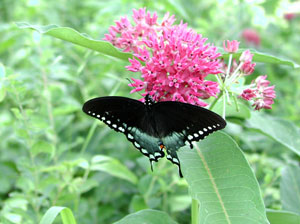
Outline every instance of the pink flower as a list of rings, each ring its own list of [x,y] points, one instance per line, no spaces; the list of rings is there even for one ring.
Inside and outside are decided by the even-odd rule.
[[[286,13],[285,15],[284,13],[284,18],[289,21],[293,20],[296,16],[297,18],[297,14],[293,13]]]
[[[241,95],[242,98],[248,101],[255,97],[256,97],[256,95],[255,90],[251,89],[245,89]]]
[[[257,31],[253,29],[246,29],[242,32],[242,36],[244,40],[245,40],[247,44],[254,44],[255,46],[259,46],[261,41],[260,37]]]
[[[241,70],[244,75],[249,75],[253,73],[254,72],[254,68],[256,64],[257,63],[251,63],[250,61],[246,61],[242,66],[240,70]]]
[[[239,59],[240,61],[245,62],[251,62],[252,60],[253,54],[251,54],[250,50],[245,50],[241,55]]]
[[[131,72],[141,72],[141,79],[136,79],[132,78],[133,83],[128,85],[136,88],[130,92],[145,91],[142,95],[150,94],[154,100],[159,101],[173,100],[204,106],[208,105],[200,99],[206,99],[212,96],[215,97],[219,90],[218,83],[205,80],[208,75],[221,73],[221,64],[218,58],[221,54],[217,52],[217,48],[210,44],[205,44],[207,39],[196,33],[194,30],[187,28],[187,24],[173,25],[175,18],[167,13],[164,17],[161,23],[157,22],[157,17],[156,12],[152,15],[144,9],[133,10],[133,18],[135,25],[128,24],[128,20],[123,18],[115,23],[118,25],[110,29],[110,34],[107,34],[104,39],[125,51],[129,51],[134,52],[134,56],[139,59],[129,59],[130,65],[125,67]],[[234,49],[238,46],[238,42],[233,42],[231,48]]]
[[[225,51],[229,53],[233,53],[237,52],[238,48],[239,48],[239,42],[235,40],[231,41],[227,40],[227,47],[226,44],[225,39],[223,42],[223,47]]]
[[[275,102],[274,101],[273,99],[277,96],[276,95],[274,90],[275,86],[269,86],[270,82],[266,80],[267,76],[265,75],[266,76],[261,76],[257,77],[253,83],[254,87],[249,89],[245,89],[241,95],[240,96],[244,99],[248,101],[250,100],[254,100],[253,106],[255,107],[255,110],[259,110],[263,108],[268,109],[272,109],[271,105]]]

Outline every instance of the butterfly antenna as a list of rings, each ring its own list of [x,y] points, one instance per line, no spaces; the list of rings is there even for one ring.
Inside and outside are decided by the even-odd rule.
[[[133,84],[132,80],[129,79],[129,78],[125,78],[130,82],[128,83]],[[144,98],[144,96],[142,96],[138,91],[137,93]]]

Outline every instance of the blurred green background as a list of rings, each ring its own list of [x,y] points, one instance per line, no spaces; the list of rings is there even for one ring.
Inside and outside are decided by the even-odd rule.
[[[129,96],[130,88],[126,79],[134,76],[124,68],[128,63],[62,41],[49,36],[43,36],[36,32],[17,28],[14,22],[27,22],[37,25],[54,24],[71,27],[96,39],[102,39],[114,21],[125,15],[131,17],[133,8],[145,7],[152,12],[157,11],[160,20],[166,12],[176,15],[177,23],[183,20],[217,46],[221,48],[223,40],[239,40],[241,47],[254,49],[283,58],[288,58],[300,64],[300,25],[296,5],[300,5],[295,1],[271,0],[262,1],[201,1],[197,0],[139,1],[117,0],[104,1],[92,0],[79,1],[75,0],[48,1],[36,0],[0,0],[0,94],[0,222],[5,223],[19,223],[26,224],[37,223],[48,208],[54,205],[67,206],[74,212],[78,223],[111,223],[120,219],[129,213],[146,208],[154,208],[168,212],[179,223],[190,223],[190,199],[185,181],[179,178],[175,167],[163,160],[156,165],[153,174],[149,168],[149,162],[127,141],[125,137],[115,133],[101,123],[93,120],[82,113],[81,108],[85,101],[95,96],[118,95]],[[288,163],[298,165],[300,158],[269,138],[234,123],[230,123],[226,131],[235,139],[246,154],[260,184],[266,208],[281,209],[279,186],[282,168]],[[249,80],[258,75],[267,75],[272,84],[276,85],[277,98],[273,107],[268,113],[290,121],[300,127],[300,82],[299,69],[295,70],[290,67],[258,63],[255,72]],[[136,93],[129,97],[140,98]],[[246,125],[246,120],[238,122]]]

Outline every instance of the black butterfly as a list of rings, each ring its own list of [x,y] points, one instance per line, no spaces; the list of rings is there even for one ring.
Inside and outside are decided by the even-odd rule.
[[[182,177],[180,166],[180,162],[177,156],[177,150],[187,143],[193,148],[192,142],[201,140],[213,132],[224,128],[226,124],[225,120],[217,114],[211,111],[201,107],[185,103],[172,101],[154,102],[150,95],[145,96],[145,103],[130,98],[115,96],[110,96],[95,98],[86,102],[83,107],[83,111],[89,115],[102,121],[117,132],[121,132],[126,135],[127,139],[143,154],[150,158],[151,170],[153,161],[158,161],[161,157],[165,157],[163,149],[166,149],[167,155],[167,159],[178,166],[179,170],[179,175]]]

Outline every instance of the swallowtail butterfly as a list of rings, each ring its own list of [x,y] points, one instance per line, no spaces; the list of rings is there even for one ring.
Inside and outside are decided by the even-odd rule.
[[[144,103],[133,99],[117,96],[110,96],[95,98],[86,102],[83,107],[83,111],[87,114],[103,122],[115,131],[123,133],[127,138],[141,153],[149,158],[151,165],[151,170],[153,161],[157,162],[160,158],[164,157],[164,148],[167,154],[167,159],[178,166],[179,170],[179,174],[182,178],[179,159],[177,155],[177,150],[186,144],[193,148],[192,142],[201,140],[213,132],[224,128],[226,124],[225,120],[217,114],[211,111],[201,107],[181,102],[169,101],[155,102],[150,95],[146,95]]]

